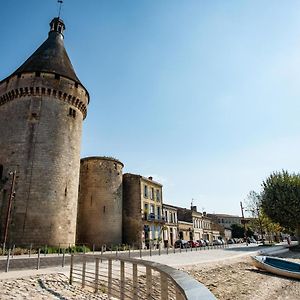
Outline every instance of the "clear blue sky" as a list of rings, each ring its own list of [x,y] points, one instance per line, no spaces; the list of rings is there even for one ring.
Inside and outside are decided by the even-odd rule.
[[[125,164],[124,172],[138,173],[162,182],[164,186],[164,202],[188,208],[192,198],[200,210],[219,213],[239,214],[239,202],[244,200],[250,190],[260,191],[261,182],[273,171],[283,169],[299,172],[300,166],[300,2],[276,0],[262,1],[141,0],[65,0],[61,15],[66,24],[65,45],[78,76],[90,93],[91,100],[84,126],[82,145],[82,156],[103,155],[116,157]],[[56,0],[1,1],[0,17],[1,21],[0,74],[1,79],[9,75],[46,39],[49,28],[48,23],[57,13]]]

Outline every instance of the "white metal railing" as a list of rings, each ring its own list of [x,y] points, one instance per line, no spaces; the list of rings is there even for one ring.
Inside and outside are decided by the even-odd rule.
[[[211,300],[216,299],[210,291],[200,283],[186,273],[167,266],[152,262],[139,259],[120,257],[110,257],[87,255],[72,255],[70,267],[70,284],[80,285],[83,289],[91,290],[97,293],[107,294],[109,298],[126,299],[158,299],[165,300],[172,299],[176,300],[191,299],[203,299]]]

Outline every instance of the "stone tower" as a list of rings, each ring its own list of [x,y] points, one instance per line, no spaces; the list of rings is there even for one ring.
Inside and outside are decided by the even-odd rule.
[[[77,242],[86,244],[91,246],[94,244],[98,249],[105,244],[109,246],[112,244],[117,245],[122,242],[122,174],[123,164],[119,161],[115,159],[106,157],[88,157],[81,160],[80,175],[80,185],[79,192],[78,213]]]
[[[15,72],[0,82],[0,166],[3,185],[0,185],[0,237],[2,242],[7,229],[7,243],[19,245],[28,243],[54,245],[75,243],[78,192],[80,161],[80,150],[82,130],[82,123],[86,116],[89,99],[89,94],[76,75],[64,46],[64,38],[63,33],[65,26],[61,18],[54,18],[50,24],[50,31],[47,39]],[[6,217],[9,206],[9,200],[10,180],[7,174],[16,169],[15,195],[12,201],[9,223]]]

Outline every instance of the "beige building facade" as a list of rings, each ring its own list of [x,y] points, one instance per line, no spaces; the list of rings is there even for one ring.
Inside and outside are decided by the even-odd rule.
[[[208,214],[208,218],[209,217],[215,221],[213,222],[215,222],[221,226],[228,229],[231,229],[231,225],[236,224],[240,225],[242,224],[241,219],[242,221],[242,218],[238,216],[225,214]]]
[[[220,236],[220,232],[217,227],[217,224],[214,223],[213,220],[208,217],[207,217],[205,213],[203,213],[203,219],[202,217],[203,227],[203,239],[207,240],[210,242],[219,238]]]
[[[193,240],[193,223],[191,222],[182,221],[178,220],[178,233],[179,239],[188,241]]]
[[[174,246],[175,241],[179,239],[178,232],[178,224],[177,211],[177,207],[171,205],[165,204],[163,204],[163,212],[164,216],[165,224],[163,232],[164,247]]]
[[[162,242],[163,236],[163,227],[165,223],[163,212],[163,208],[162,185],[154,180],[151,176],[147,178],[140,175],[126,173],[123,176],[123,242],[129,244],[137,243],[143,247],[156,246]]]
[[[177,207],[178,219],[178,227],[180,222],[188,222],[192,224],[192,231],[189,236],[190,240],[196,241],[202,239],[209,240],[207,241],[211,242],[219,237],[220,233],[216,226],[211,218],[207,217],[206,212],[202,213],[197,211],[197,206],[191,206],[191,209]]]

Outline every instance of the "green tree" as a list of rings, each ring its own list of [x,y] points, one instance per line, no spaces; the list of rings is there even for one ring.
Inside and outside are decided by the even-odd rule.
[[[232,237],[235,238],[243,238],[244,236],[244,227],[238,224],[232,224],[231,227],[232,233]]]
[[[232,224],[231,227],[232,233],[232,237],[235,238],[245,238],[244,229],[243,225],[237,224]],[[246,229],[246,236],[248,237],[252,237],[254,234],[253,229],[247,226]]]
[[[246,211],[250,212],[252,218],[249,223],[249,225],[253,230],[261,235],[262,241],[263,239],[263,231],[264,233],[262,221],[261,206],[261,195],[254,191],[250,191],[246,199]]]
[[[273,222],[278,223],[283,227],[293,230],[297,231],[298,240],[300,243],[300,174],[290,174],[286,171],[283,170],[282,172],[274,172],[262,183],[263,189],[261,197],[261,204],[262,208],[265,213]]]

